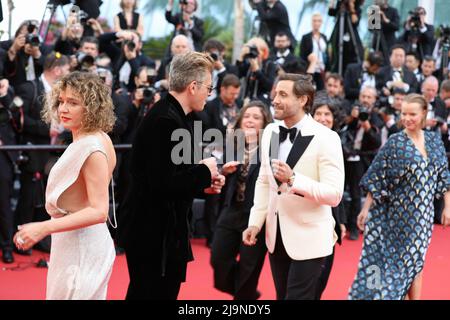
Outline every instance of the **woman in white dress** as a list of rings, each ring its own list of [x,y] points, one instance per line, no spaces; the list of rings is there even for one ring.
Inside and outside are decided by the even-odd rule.
[[[46,221],[22,225],[14,237],[14,242],[19,249],[27,250],[48,235],[52,234],[52,242],[48,273],[46,298],[50,300],[71,299],[81,300],[94,299],[106,299],[107,287],[115,257],[114,245],[106,224],[109,206],[108,188],[116,162],[115,152],[111,141],[106,133],[112,129],[115,120],[110,91],[98,76],[88,73],[74,72],[64,77],[56,83],[47,98],[43,117],[49,122],[56,120],[73,133],[73,141],[50,171],[46,193],[46,209],[52,219]]]

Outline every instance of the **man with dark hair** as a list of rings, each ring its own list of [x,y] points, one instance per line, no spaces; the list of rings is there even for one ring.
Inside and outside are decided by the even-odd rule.
[[[134,138],[130,165],[131,182],[124,206],[124,212],[119,219],[117,234],[118,245],[125,249],[130,279],[127,295],[128,300],[144,299],[155,300],[175,300],[178,295],[181,283],[185,281],[188,262],[193,260],[192,251],[189,239],[189,217],[194,195],[204,192],[211,193],[219,193],[226,179],[218,173],[216,160],[212,157],[197,162],[194,146],[198,141],[194,141],[191,113],[202,111],[206,100],[211,91],[213,62],[208,55],[195,52],[185,54],[174,57],[170,67],[169,84],[169,92],[166,97],[156,103],[141,123]],[[174,135],[178,135],[178,139],[173,140]],[[181,143],[183,150],[178,149]]]
[[[208,99],[208,101],[212,101],[220,94],[220,90],[221,84],[223,80],[226,75],[231,74],[238,75],[238,70],[236,66],[232,65],[225,61],[225,45],[221,42],[215,39],[210,39],[205,42],[203,48],[203,52],[209,53],[214,61],[213,80],[213,86],[215,89],[212,93]]]
[[[414,15],[410,15],[404,25],[405,31],[399,38],[399,42],[403,44],[408,52],[416,52],[421,61],[425,55],[430,55],[432,54],[435,42],[434,33],[434,26],[426,23],[426,10],[422,7],[418,6],[413,11]],[[419,18],[419,21],[416,21],[417,17]]]
[[[418,83],[414,74],[406,68],[405,64],[406,60],[406,51],[403,45],[398,44],[391,47],[390,64],[380,69],[376,76],[376,86],[377,90],[381,91],[384,96],[390,96],[393,89],[396,88],[401,89],[408,93],[415,93],[418,89]]]
[[[344,85],[344,81],[343,77],[336,73],[331,73],[326,76],[325,82],[325,89],[322,91],[325,91],[328,97],[334,100],[335,104],[341,111],[344,115],[349,115],[351,110],[351,103],[345,98]]]
[[[365,86],[370,86],[375,87],[376,83],[375,76],[379,70],[383,65],[383,55],[379,52],[373,52],[369,54],[368,59],[361,63],[348,64],[345,74],[344,79],[344,83],[346,98],[351,101],[357,100],[360,92],[361,88]]]
[[[275,52],[269,59],[275,62],[279,66],[283,69],[297,59],[294,54],[291,50],[291,40],[286,32],[282,31],[275,34],[274,48]]]
[[[314,101],[314,89],[310,76],[286,74],[280,77],[273,102],[275,109],[275,119],[282,121],[278,124],[269,124],[264,131],[261,144],[261,167],[255,189],[254,205],[251,210],[248,227],[243,234],[243,240],[245,245],[255,245],[261,229],[265,222],[266,244],[270,253],[269,257],[278,300],[290,299],[301,300],[312,300],[316,298],[316,288],[321,271],[324,257],[331,255],[337,238],[334,228],[335,222],[332,216],[331,207],[337,206],[341,200],[344,186],[344,171],[343,156],[339,136],[334,132],[316,122],[308,113]]]
[[[413,52],[408,52],[406,55],[405,65],[407,69],[413,73],[414,73],[419,84],[423,83],[424,78],[423,74],[421,72],[420,67],[421,63],[419,58],[417,54]]]

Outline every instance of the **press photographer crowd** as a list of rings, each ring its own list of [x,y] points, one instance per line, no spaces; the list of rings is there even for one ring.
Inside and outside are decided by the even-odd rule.
[[[405,21],[401,21],[397,8],[391,6],[389,0],[374,0],[373,4],[379,13],[380,29],[369,28],[372,34],[369,46],[365,47],[358,32],[362,20],[364,0],[330,0],[328,15],[335,18],[335,26],[329,38],[323,32],[324,17],[319,12],[304,18],[311,21],[311,28],[298,40],[291,31],[287,7],[280,0],[249,0],[260,21],[260,29],[245,42],[235,63],[227,54],[227,46],[216,38],[206,39],[204,20],[197,16],[197,0],[166,1],[165,18],[174,28],[169,47],[160,60],[143,53],[144,15],[137,12],[137,0],[120,0],[121,11],[115,16],[111,32],[105,32],[98,19],[100,0],[73,3],[59,37],[51,43],[42,38],[40,22],[32,20],[23,21],[11,39],[0,42],[0,146],[70,145],[73,141],[71,132],[55,119],[49,124],[41,118],[47,96],[59,81],[75,71],[97,75],[110,91],[116,120],[109,137],[114,144],[132,144],[143,139],[138,132],[159,101],[173,101],[172,67],[193,52],[204,52],[212,65],[211,83],[197,82],[206,87],[208,94],[204,110],[193,109],[186,121],[201,121],[203,131],[216,128],[225,135],[229,129],[261,130],[280,126],[280,157],[273,174],[278,184],[295,188],[294,179],[304,179],[290,164],[291,154],[281,149],[290,141],[295,147],[294,136],[304,139],[305,158],[316,161],[318,185],[340,165],[320,174],[320,166],[330,160],[320,151],[316,158],[308,154],[317,142],[308,140],[307,123],[294,124],[295,132],[288,124],[289,100],[304,97],[305,120],[311,118],[327,128],[328,143],[339,135],[344,177],[342,201],[320,202],[321,206],[332,207],[334,235],[341,246],[344,238],[351,241],[370,235],[372,242],[365,243],[358,272],[349,297],[353,299],[415,299],[420,297],[421,267],[416,267],[413,271],[401,269],[386,275],[388,292],[368,293],[361,282],[370,275],[364,272],[364,256],[385,261],[373,234],[393,222],[377,217],[389,214],[379,209],[403,182],[417,176],[423,185],[413,185],[412,189],[434,193],[431,200],[412,198],[407,205],[390,197],[389,204],[399,212],[408,207],[427,203],[425,210],[432,210],[431,217],[424,220],[411,212],[402,215],[406,225],[389,233],[409,237],[418,224],[421,242],[417,248],[421,256],[408,257],[411,244],[400,243],[399,237],[389,240],[389,246],[399,253],[391,265],[422,265],[431,234],[432,224],[447,224],[448,215],[445,192],[450,180],[436,165],[428,171],[427,166],[434,160],[447,167],[445,152],[450,153],[450,26],[426,24],[427,11],[422,7],[411,8]],[[191,237],[206,238],[206,245],[210,248],[215,287],[237,299],[259,299],[258,282],[266,255],[269,254],[278,299],[320,299],[331,271],[335,248],[324,257],[318,243],[331,241],[331,234],[312,242],[304,255],[291,248],[295,232],[312,232],[300,227],[289,229],[290,221],[282,220],[284,206],[279,204],[279,221],[270,227],[257,224],[257,211],[263,201],[259,185],[267,182],[257,173],[272,165],[257,155],[260,148],[264,151],[265,135],[245,139],[247,147],[253,143],[257,148],[245,150],[244,159],[215,164],[218,175],[226,177],[225,184],[219,193],[197,196],[188,215]],[[13,264],[18,255],[31,256],[33,249],[50,253],[52,240],[49,234],[29,249],[17,248],[12,240],[19,226],[51,219],[45,208],[46,188],[50,170],[63,152],[46,150],[22,151],[0,150],[0,242],[3,264]],[[113,191],[119,224],[131,206],[125,199],[132,188],[132,163],[137,162],[130,149],[117,152],[117,162],[113,176],[116,187]],[[131,282],[127,298],[136,298],[142,288],[133,287],[131,252],[136,257],[141,253],[126,249],[116,238],[117,230],[110,228],[117,256],[127,250]],[[405,154],[399,151],[414,140],[410,135],[413,119],[424,112],[422,144],[425,148],[406,148]],[[312,207],[316,197],[303,190],[301,207]],[[167,273],[173,272],[183,281],[183,270],[179,274],[169,268],[171,250],[162,252],[168,260]],[[226,145],[218,143],[215,155],[219,160],[225,152]],[[406,162],[420,161],[405,168],[397,162],[403,156]],[[181,223],[175,216],[174,233],[182,231]],[[305,286],[304,291],[293,289],[296,279]],[[284,85],[294,81],[293,94]],[[50,1],[57,5],[67,5],[70,1]],[[323,222],[311,219],[310,228]],[[292,176],[278,177],[284,169]],[[317,235],[329,229],[317,227]],[[310,134],[319,138],[322,129]],[[162,297],[177,298],[177,292]],[[295,272],[310,275],[303,279]],[[422,181],[421,174],[433,182]],[[286,117],[279,117],[282,107]],[[155,158],[160,150],[153,150]],[[182,210],[177,203],[174,210]]]

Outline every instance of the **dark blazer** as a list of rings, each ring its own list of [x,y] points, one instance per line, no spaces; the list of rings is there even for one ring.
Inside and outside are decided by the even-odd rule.
[[[270,61],[273,61],[273,63],[280,65],[284,70],[285,66],[294,63],[297,59],[297,58],[291,50],[288,55],[284,58],[284,63],[282,64],[280,64],[277,62],[278,58],[276,54],[276,52],[272,55],[269,58]]]
[[[418,50],[419,58],[422,59],[426,55],[431,55],[433,52],[435,41],[434,35],[435,31],[434,26],[429,24],[425,24],[428,30],[424,33],[420,33],[418,42],[420,45],[422,50]],[[398,42],[405,45],[406,52],[414,51],[410,41],[408,41],[411,35],[411,30],[405,30],[405,32],[398,38]]]
[[[304,35],[303,36],[300,43],[300,56],[304,61],[308,61],[308,57],[312,52],[313,54],[313,36],[312,32],[311,32]],[[327,37],[323,34],[321,34],[321,38],[325,41],[326,45],[328,42]]]
[[[32,82],[28,81],[20,85],[16,89],[16,93],[24,100],[24,121],[23,132],[21,136],[20,143],[25,144],[31,143],[36,145],[43,144],[50,144],[50,137],[49,133],[50,129],[49,125],[42,120],[41,113],[44,105],[43,100],[45,96],[45,91],[41,79],[37,79]],[[50,152],[36,151],[38,152],[28,152],[26,153],[29,158],[29,160],[21,169],[30,173],[39,172],[43,172],[46,164],[49,158]]]
[[[194,15],[193,20],[194,25],[192,29],[189,30],[192,35],[193,44],[196,51],[202,51],[202,41],[204,34],[204,21]],[[180,25],[184,25],[182,13],[178,13],[173,16],[172,11],[165,11],[165,17],[167,21],[175,26],[175,30],[173,34],[172,38],[178,34],[176,28]]]
[[[26,74],[26,67],[28,64],[29,58],[30,56],[25,53],[24,49],[20,49],[22,50],[18,51],[14,60],[10,61],[9,57],[6,55],[5,59],[4,70],[4,77],[8,78],[11,86],[15,87],[27,81]],[[43,73],[43,68],[46,52],[43,48],[41,48],[42,52],[40,59],[33,59],[34,70],[35,72],[35,77],[37,78]]]
[[[393,69],[391,65],[388,65],[381,68],[378,72],[376,76],[376,86],[377,90],[381,90],[385,86],[388,81],[392,81],[393,75]],[[415,75],[405,67],[402,67],[403,73],[402,78],[403,76],[403,82],[407,83],[410,87],[408,93],[413,93],[417,92],[418,88],[418,83]]]
[[[388,61],[390,49],[397,41],[396,34],[400,27],[400,17],[397,9],[389,6],[384,12],[386,16],[390,21],[389,23],[385,23],[383,19],[381,19],[381,28],[382,36],[380,40],[380,45],[379,49],[383,52],[383,55],[386,61]],[[378,34],[375,32],[372,41],[372,48],[376,49],[378,38]]]
[[[344,75],[344,84],[346,99],[353,101],[359,99],[360,90],[362,81],[362,74],[363,70],[362,63],[353,63],[348,65]]]
[[[211,128],[215,128],[220,130],[225,138],[226,131],[228,127],[223,124],[222,115],[222,108],[226,108],[219,96],[212,100],[207,103],[205,107],[204,112],[206,116],[207,123],[206,124],[207,129]],[[235,101],[239,109],[242,107],[240,101]]]
[[[256,163],[249,165],[248,174],[245,181],[245,197],[238,215],[228,215],[224,216],[220,215],[220,222],[222,226],[224,226],[243,231],[245,230],[248,224],[249,215],[253,204],[256,181],[258,177],[260,166],[260,161],[258,156],[259,150],[257,150],[254,156],[257,160]],[[231,174],[226,177],[226,183],[222,190],[222,200],[221,209],[222,211],[236,204],[235,197],[239,175],[242,169],[242,165],[240,165],[237,171]]]
[[[287,10],[284,4],[280,1],[276,1],[273,7],[269,9],[264,0],[256,5],[256,9],[258,13],[259,17],[263,23],[266,23],[270,36],[270,47],[273,47],[275,37],[278,32],[285,32],[291,40],[291,45],[294,49],[296,45],[296,41],[291,31],[288,14]]]
[[[10,121],[0,123],[0,140],[3,145],[13,145],[17,143],[16,138],[16,134]],[[14,90],[10,87],[7,94],[4,97],[0,97],[0,108],[7,107],[11,104],[14,96]],[[8,151],[8,152],[4,151],[0,151],[0,152],[5,154],[7,159],[10,161],[11,167],[16,160],[18,156],[17,152]],[[20,122],[19,121],[16,116],[15,119],[16,123]]]
[[[192,164],[194,159],[188,159],[191,163],[175,165],[171,156],[172,150],[183,141],[171,141],[172,133],[178,129],[183,129],[193,137],[192,126],[189,116],[186,116],[180,104],[172,95],[168,94],[165,98],[156,103],[146,116],[137,131],[133,144],[130,169],[131,181],[124,205],[125,211],[119,219],[117,241],[128,252],[133,252],[141,256],[148,265],[148,272],[153,273],[157,276],[166,276],[166,270],[173,270],[168,276],[176,280],[184,281],[187,263],[193,259],[189,238],[188,219],[191,209],[194,196],[210,186],[211,182],[210,171],[206,165]],[[193,142],[190,140],[191,153],[193,155]],[[170,262],[171,268],[167,267]]]

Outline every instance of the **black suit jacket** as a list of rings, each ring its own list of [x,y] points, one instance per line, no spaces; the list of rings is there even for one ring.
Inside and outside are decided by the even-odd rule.
[[[386,16],[390,21],[389,23],[385,23],[383,19],[381,19],[381,30],[382,36],[379,41],[380,45],[379,50],[383,52],[383,54],[385,61],[389,61],[390,48],[396,43],[397,39],[395,33],[399,30],[400,26],[400,17],[397,9],[389,6],[384,12]],[[376,32],[373,37],[372,44],[372,48],[376,49],[378,39],[378,35]]]
[[[312,52],[313,54],[313,36],[312,32],[311,32],[304,35],[303,36],[300,43],[300,56],[304,61],[308,61],[308,57]],[[323,34],[321,34],[321,38],[325,41],[326,45],[328,42],[327,37]]]
[[[272,8],[268,7],[265,2],[261,2],[256,5],[256,9],[260,18],[262,22],[266,24],[269,31],[270,39],[270,46],[273,47],[275,37],[278,32],[285,32],[291,40],[291,45],[294,49],[296,45],[296,41],[291,31],[288,14],[287,10],[285,6],[281,1],[277,1]]]
[[[143,120],[134,139],[130,165],[131,181],[124,205],[124,214],[119,218],[118,235],[118,242],[125,250],[142,256],[144,260],[149,263],[149,273],[155,273],[160,276],[168,276],[184,282],[187,262],[193,259],[189,239],[188,220],[194,196],[210,186],[211,182],[210,172],[206,165],[193,164],[193,159],[187,155],[189,163],[175,164],[171,156],[172,150],[181,142],[171,141],[172,133],[179,128],[192,137],[192,124],[189,116],[186,116],[180,104],[172,95],[168,94],[165,98],[156,103]],[[189,151],[193,156],[193,141],[181,141],[188,144]]]
[[[348,65],[344,75],[344,84],[346,99],[353,101],[359,99],[360,89],[361,85],[363,68],[362,63],[353,63]]]
[[[49,125],[42,120],[41,113],[44,105],[43,101],[45,94],[44,85],[40,79],[37,79],[32,82],[28,81],[18,86],[16,92],[24,101],[24,121],[23,132],[20,141],[21,144],[29,144],[29,143],[37,145],[42,144],[50,144],[50,137],[49,133],[50,129]],[[29,160],[21,169],[30,173],[39,172],[43,172],[46,164],[49,158],[50,152],[38,151],[36,152],[28,152],[26,153],[29,158]]]
[[[434,32],[435,34],[434,26],[429,24],[425,24],[428,30],[424,33],[420,33],[418,40],[419,45],[420,43],[421,50],[418,48],[417,52],[421,61],[425,55],[432,55],[435,43]],[[398,42],[404,44],[407,52],[414,52],[414,49],[411,44],[411,39],[412,34],[411,30],[405,30],[405,32],[399,37]]]
[[[391,65],[388,65],[381,68],[378,72],[376,76],[376,86],[377,90],[381,90],[385,86],[388,81],[392,81],[393,75],[393,69]],[[405,83],[409,84],[410,88],[408,93],[413,93],[417,92],[418,88],[418,83],[415,75],[405,67],[402,67],[403,73],[402,78]]]
[[[202,51],[202,41],[204,34],[204,21],[194,15],[193,20],[194,24],[192,29],[188,31],[190,31],[192,35],[193,44],[196,51]],[[172,38],[179,34],[176,28],[180,25],[184,26],[183,16],[182,18],[182,13],[178,13],[173,16],[172,11],[165,11],[165,17],[167,21],[175,26],[175,30]]]
[[[206,104],[204,111],[206,118],[201,119],[207,121],[206,124],[205,129],[215,128],[220,130],[225,137],[227,126],[223,124],[222,113],[222,108],[226,108],[223,103],[220,96],[214,99]],[[237,105],[240,110],[241,105],[239,101],[236,101]]]
[[[3,145],[14,145],[17,143],[16,138],[16,133],[13,128],[11,121],[7,121],[0,124],[0,140]],[[13,89],[10,87],[7,94],[3,97],[0,97],[0,108],[9,107],[12,101],[14,96]],[[18,156],[18,152],[4,151],[0,151],[0,152],[5,154],[6,158],[10,161],[11,167],[16,160]],[[16,123],[18,122],[18,119],[15,119]]]

